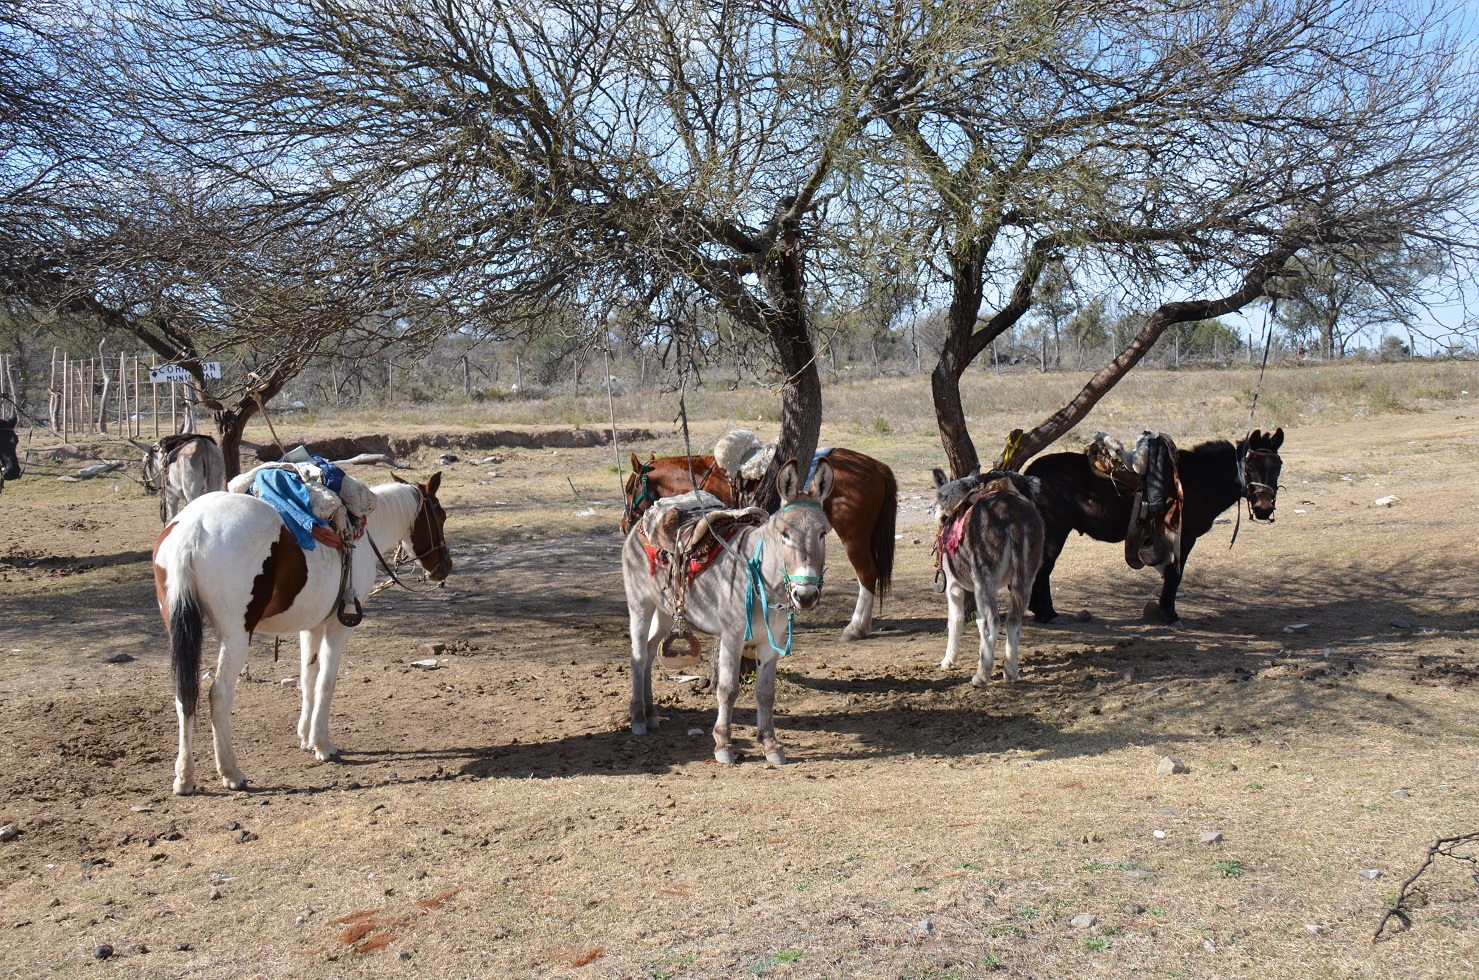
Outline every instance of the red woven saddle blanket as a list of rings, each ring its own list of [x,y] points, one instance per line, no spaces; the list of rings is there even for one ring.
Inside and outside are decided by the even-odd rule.
[[[937,550],[942,557],[953,558],[960,548],[966,532],[970,515],[976,504],[997,493],[1014,488],[1008,478],[1000,478],[980,484],[958,503],[955,508],[943,521],[937,537]]]

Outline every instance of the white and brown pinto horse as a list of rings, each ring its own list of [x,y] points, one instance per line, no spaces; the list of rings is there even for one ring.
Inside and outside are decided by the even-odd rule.
[[[196,789],[192,743],[198,698],[203,625],[208,620],[219,638],[218,664],[209,694],[217,769],[226,789],[240,790],[246,785],[231,741],[230,718],[236,685],[254,632],[275,635],[300,633],[302,707],[298,727],[300,746],[325,762],[338,754],[328,735],[329,712],[341,656],[352,630],[336,618],[344,567],[342,551],[323,543],[305,552],[272,506],[246,493],[209,493],[188,504],[160,535],[153,550],[156,593],[169,632],[179,730],[179,749],[173,791],[186,796]],[[366,521],[366,539],[353,549],[352,572],[355,594],[368,596],[375,576],[376,548],[383,553],[400,542],[409,548],[434,582],[444,579],[452,567],[444,536],[445,513],[436,496],[441,476],[439,472],[422,485],[399,480],[372,488],[376,502]]]

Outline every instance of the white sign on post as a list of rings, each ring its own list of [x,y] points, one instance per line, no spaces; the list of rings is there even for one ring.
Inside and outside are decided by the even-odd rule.
[[[166,364],[149,368],[149,378],[152,383],[157,383],[174,381],[183,382],[191,380],[191,375],[185,367],[175,364]],[[219,362],[201,362],[202,375],[207,379],[221,379],[221,371]]]

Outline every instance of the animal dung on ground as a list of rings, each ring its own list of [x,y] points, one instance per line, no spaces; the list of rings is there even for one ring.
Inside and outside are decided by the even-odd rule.
[[[19,836],[20,832],[14,824],[7,824],[0,827],[0,842],[7,842],[15,839]]]
[[[1391,507],[1399,503],[1401,498],[1396,495],[1388,495],[1374,500],[1374,506]]]

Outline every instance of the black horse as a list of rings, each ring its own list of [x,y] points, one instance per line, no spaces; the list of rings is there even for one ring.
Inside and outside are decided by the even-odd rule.
[[[1166,623],[1181,624],[1174,604],[1188,556],[1197,539],[1212,527],[1215,518],[1229,507],[1247,499],[1252,518],[1272,522],[1282,461],[1277,452],[1284,439],[1281,427],[1270,434],[1255,430],[1236,446],[1225,440],[1211,441],[1177,453],[1177,467],[1184,494],[1180,557],[1164,567],[1159,610]],[[1029,606],[1037,623],[1051,623],[1058,618],[1052,602],[1050,576],[1071,529],[1105,542],[1125,541],[1131,515],[1133,492],[1093,473],[1084,453],[1057,453],[1037,458],[1025,471],[1042,482],[1037,504],[1045,522],[1046,538],[1042,562],[1036,577]]]
[[[18,438],[16,432],[16,419],[0,419],[0,487],[6,481],[21,479],[22,473],[18,458]]]

